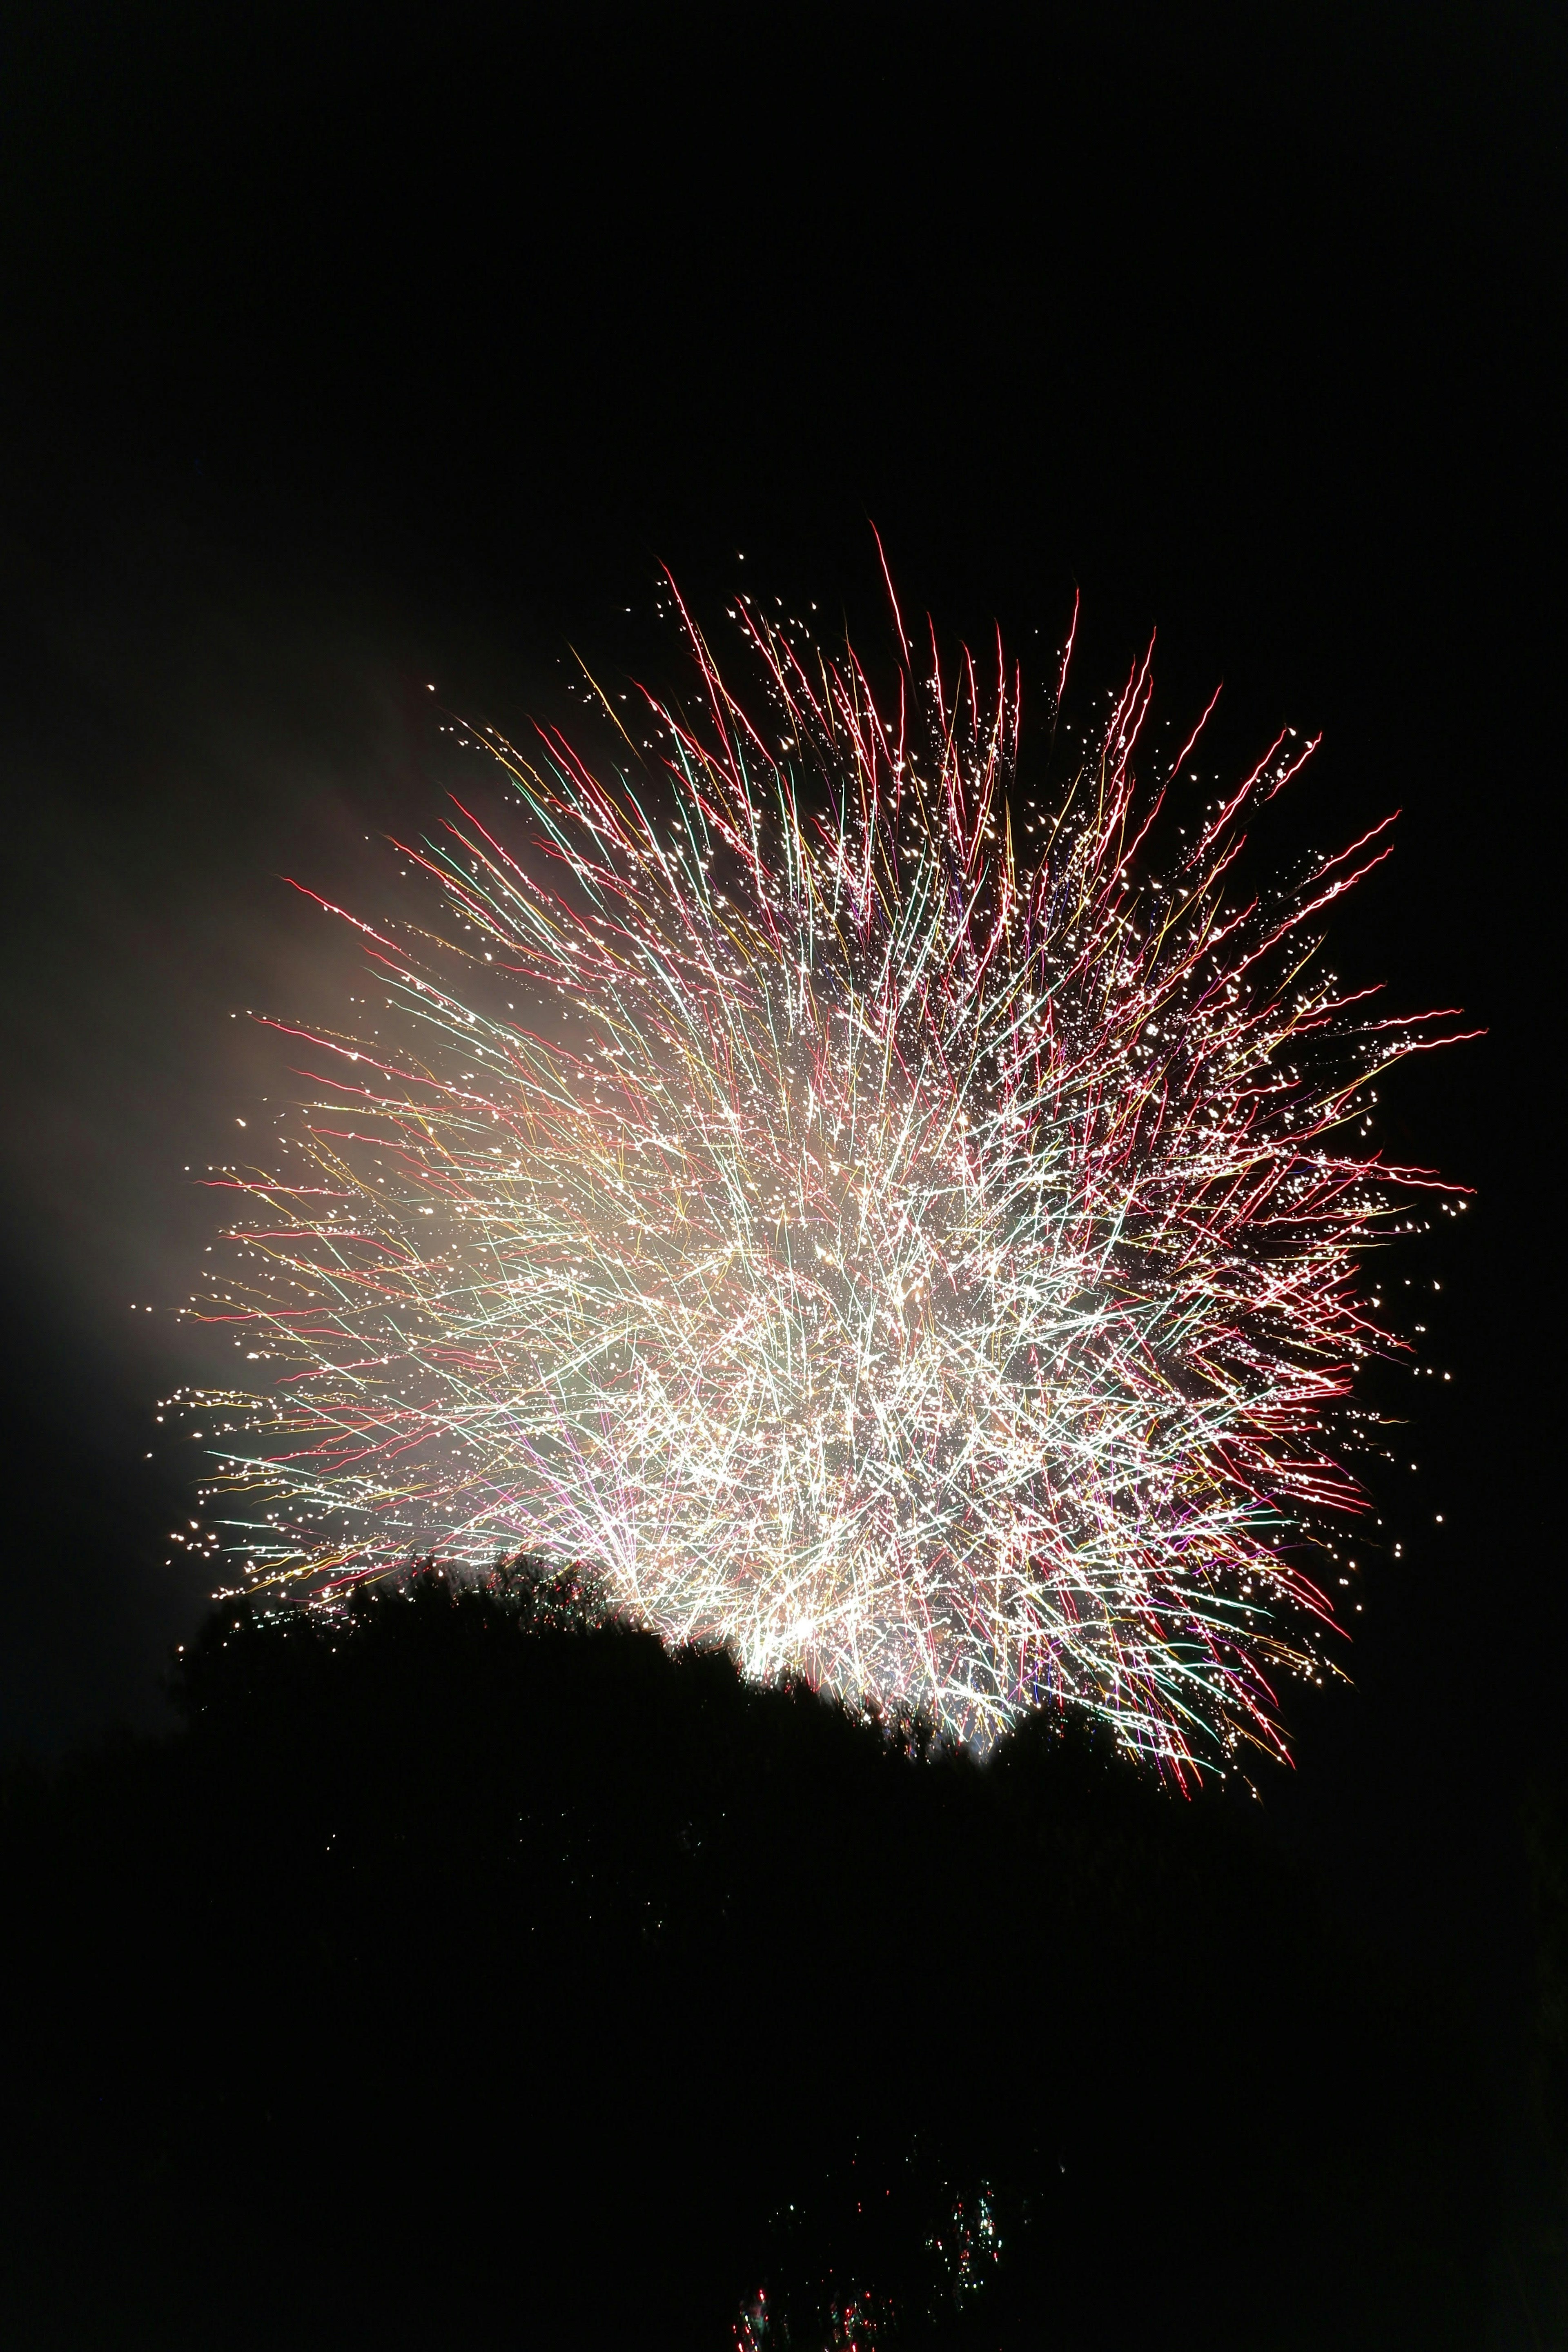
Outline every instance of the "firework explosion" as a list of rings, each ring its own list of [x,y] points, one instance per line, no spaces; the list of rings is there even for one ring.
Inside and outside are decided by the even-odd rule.
[[[1303,1544],[1362,1499],[1331,1447],[1358,1361],[1389,1342],[1356,1286],[1357,1260],[1424,1176],[1385,1167],[1356,1133],[1378,1071],[1436,1035],[1418,1023],[1376,1020],[1315,966],[1313,919],[1388,852],[1385,824],[1264,901],[1235,890],[1247,819],[1292,777],[1314,746],[1288,732],[1224,801],[1195,809],[1187,743],[1163,786],[1141,792],[1132,767],[1152,698],[1148,659],[1135,670],[1088,758],[1047,806],[1017,793],[1020,677],[916,659],[898,621],[898,691],[879,703],[858,660],[741,602],[735,613],[757,680],[747,705],[680,606],[701,689],[694,717],[646,697],[642,723],[597,772],[555,731],[528,754],[479,731],[526,812],[515,844],[458,803],[438,841],[400,853],[442,896],[435,926],[357,924],[393,1027],[367,1037],[290,1030],[333,1058],[280,1174],[240,1173],[242,1277],[203,1311],[241,1322],[247,1352],[278,1370],[270,1397],[203,1393],[247,1581],[377,1574],[418,1550],[476,1565],[521,1549],[593,1566],[615,1604],[673,1639],[722,1640],[753,1676],[792,1672],[861,1703],[914,1706],[981,1743],[1037,1704],[1079,1706],[1176,1773],[1250,1739],[1278,1752],[1280,1674],[1321,1677],[1331,1611],[1300,1563]]]

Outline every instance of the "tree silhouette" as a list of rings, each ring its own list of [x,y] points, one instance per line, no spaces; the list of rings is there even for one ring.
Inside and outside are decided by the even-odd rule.
[[[262,2344],[373,2341],[703,2347],[1470,2344],[1485,2252],[1462,2068],[1430,2044],[1406,1988],[1379,1990],[1323,1932],[1312,1888],[1287,1866],[1260,1805],[1225,1788],[1186,1803],[1132,1772],[1084,1727],[1039,1717],[982,1765],[912,1720],[862,1720],[801,1688],[748,1686],[722,1654],[674,1653],[607,1616],[589,1580],[521,1559],[464,1586],[433,1566],[326,1611],[219,1611],[177,1666],[178,1735],[116,1747],[7,1793],[3,1864],[16,1931],[6,1954],[8,2161],[0,2312],[16,2342]]]

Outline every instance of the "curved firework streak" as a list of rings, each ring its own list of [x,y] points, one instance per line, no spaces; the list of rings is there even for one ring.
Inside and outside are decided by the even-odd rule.
[[[792,1671],[862,1702],[914,1704],[981,1742],[1037,1703],[1073,1703],[1108,1719],[1126,1744],[1176,1769],[1250,1740],[1281,1750],[1274,1688],[1282,1671],[1321,1677],[1330,1606],[1286,1547],[1362,1500],[1325,1436],[1381,1331],[1355,1286],[1356,1260],[1424,1175],[1365,1157],[1350,1133],[1379,1071],[1435,1037],[1422,1023],[1375,1021],[1313,965],[1312,919],[1389,853],[1384,824],[1264,905],[1232,895],[1244,824],[1315,748],[1289,732],[1158,869],[1142,856],[1166,792],[1139,793],[1131,764],[1151,704],[1150,662],[1134,670],[1091,756],[1046,810],[1013,792],[1022,688],[997,646],[995,685],[917,668],[900,622],[898,701],[880,704],[852,649],[837,656],[738,605],[762,690],[742,702],[681,607],[702,690],[694,718],[646,697],[647,744],[606,780],[552,730],[528,755],[484,732],[528,816],[521,846],[459,803],[436,843],[402,850],[442,894],[446,931],[357,925],[404,1044],[300,1031],[333,1065],[294,1150],[309,1177],[245,1175],[247,1279],[205,1311],[242,1319],[279,1373],[272,1396],[194,1399],[243,1431],[219,1455],[249,1581],[373,1575],[418,1549],[476,1564],[522,1548],[594,1563],[616,1604],[673,1639],[721,1639],[754,1675]]]

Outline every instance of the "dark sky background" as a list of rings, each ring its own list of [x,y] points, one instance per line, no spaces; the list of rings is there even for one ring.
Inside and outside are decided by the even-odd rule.
[[[1563,1729],[1557,1272],[1561,744],[1564,19],[1546,8],[1079,10],[753,11],[480,16],[69,8],[7,11],[0,65],[0,772],[5,788],[4,969],[5,1564],[0,1605],[0,1738],[47,1749],[156,1712],[160,1664],[205,1598],[166,1558],[192,1465],[154,1441],[156,1396],[206,1369],[175,1320],[216,1217],[182,1171],[228,1154],[237,1119],[287,1080],[244,1008],[332,1013],[353,982],[280,873],[364,897],[368,835],[435,802],[424,685],[478,719],[557,712],[566,641],[615,665],[633,658],[661,560],[702,600],[737,579],[879,625],[873,517],[909,608],[1046,656],[1082,587],[1079,691],[1109,684],[1158,625],[1161,709],[1184,720],[1223,676],[1226,756],[1256,755],[1283,720],[1326,735],[1293,823],[1325,845],[1399,806],[1399,852],[1336,927],[1336,962],[1407,1005],[1463,1003],[1486,1041],[1415,1065],[1387,1090],[1389,1144],[1478,1188],[1478,1206],[1398,1271],[1433,1281],[1431,1380],[1387,1391],[1418,1416],[1406,1472],[1380,1498],[1405,1556],[1368,1574],[1349,1693],[1293,1712],[1302,1767],[1287,1794],[1350,1895],[1400,1906],[1409,1933],[1489,1936],[1487,1967],[1519,1966],[1504,1833],[1520,1773]]]

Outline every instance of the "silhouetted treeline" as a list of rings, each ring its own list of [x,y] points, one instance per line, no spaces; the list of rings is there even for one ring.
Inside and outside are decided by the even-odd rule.
[[[223,1611],[179,1666],[184,1731],[10,1785],[5,1813],[6,2126],[0,2309],[5,2344],[770,2347],[1468,2346],[1477,2342],[1487,2223],[1468,2069],[1411,1987],[1384,1984],[1333,1942],[1245,1792],[1173,1798],[1071,1728],[1041,1717],[980,1766],[908,1725],[867,1724],[803,1691],[745,1686],[722,1655],[669,1653],[523,1566],[475,1591],[428,1573],[329,1617]]]

